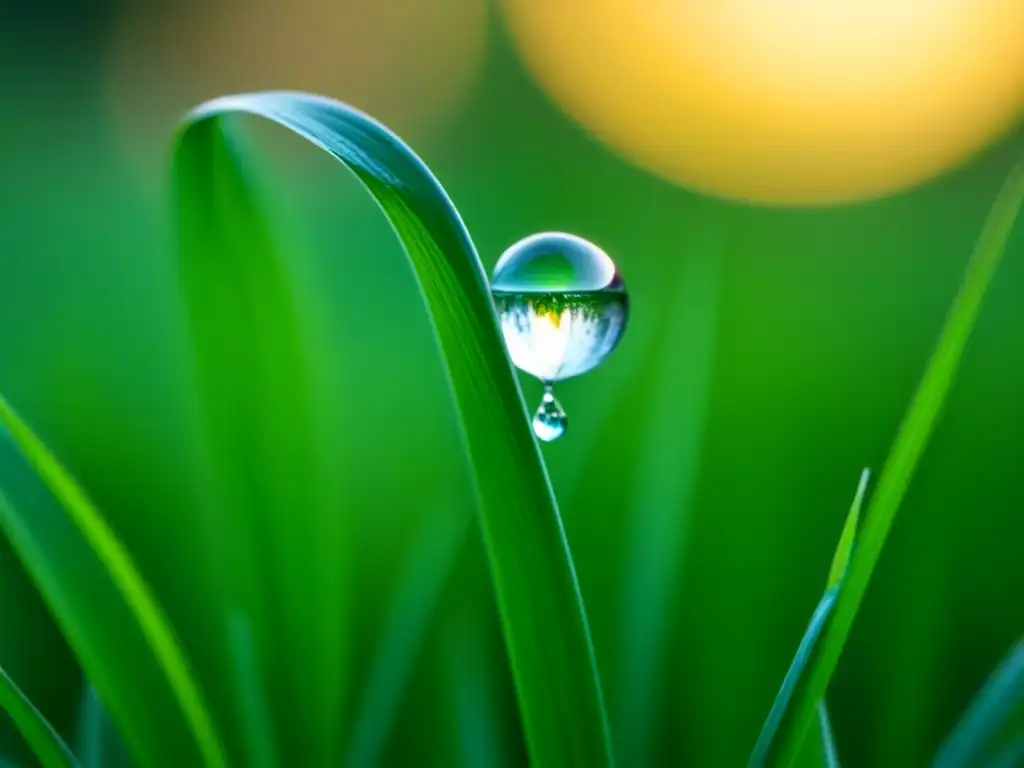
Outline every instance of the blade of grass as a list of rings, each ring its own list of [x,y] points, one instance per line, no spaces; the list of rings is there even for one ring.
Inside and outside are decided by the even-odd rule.
[[[1015,166],[998,194],[967,267],[963,284],[951,307],[934,352],[902,423],[868,508],[856,548],[850,558],[845,579],[830,620],[793,702],[791,712],[781,729],[780,748],[770,759],[771,765],[790,766],[797,757],[839,659],[887,536],[941,411],[986,292],[1005,249],[1024,198],[1024,163],[1023,159]]]
[[[825,589],[838,588],[842,582],[845,576],[856,538],[864,499],[870,478],[870,468],[865,468],[861,474],[853,502],[847,515],[833,559]]]
[[[1024,715],[1024,636],[1017,642],[977,695],[957,725],[941,746],[933,764],[934,768],[959,768],[963,766],[980,765],[993,739],[997,737],[1007,721],[1015,715]]]
[[[76,721],[75,752],[83,768],[128,768],[131,764],[119,735],[94,686],[87,681],[83,686],[81,701]]]
[[[819,726],[821,733],[824,752],[824,762],[825,768],[841,768],[830,719],[826,703],[823,699],[819,704],[818,713]]]
[[[804,671],[833,609],[846,572],[846,566],[852,553],[857,533],[857,527],[871,471],[865,468],[862,472],[834,554],[824,594],[815,610],[768,715],[748,764],[750,768],[758,768],[767,764],[773,746],[779,738],[779,730]],[[826,755],[831,742],[831,728],[821,731],[821,743],[825,745]],[[823,698],[818,709],[820,722],[828,722],[820,719],[825,707]]]
[[[379,764],[405,688],[443,589],[453,568],[457,553],[471,521],[466,515],[444,508],[433,512],[424,523],[394,595],[381,639],[377,642],[366,679],[362,687],[363,693],[351,731],[344,764],[348,768],[370,768]]]
[[[230,609],[227,644],[237,644],[239,626],[244,626],[248,670],[236,669],[233,730],[252,753],[254,731],[241,714],[255,706],[248,696],[265,690],[271,729],[259,735],[261,760],[317,765],[335,764],[340,756],[345,644],[345,516],[340,514],[330,491],[329,458],[316,433],[311,358],[300,333],[301,287],[289,278],[286,259],[275,241],[249,168],[243,164],[244,146],[217,121],[202,121],[185,126],[175,148],[173,174],[178,233],[178,264],[195,368],[204,463],[211,470],[209,530],[223,559],[224,588]]]
[[[685,245],[692,258],[683,265],[673,288],[673,301],[665,318],[662,340],[654,349],[658,374],[649,414],[649,425],[632,504],[626,585],[621,618],[621,642],[618,689],[617,754],[622,762],[633,765],[651,765],[659,698],[659,675],[663,672],[673,610],[686,547],[687,531],[700,464],[701,444],[714,355],[719,284],[719,243],[712,240],[704,223],[699,240]]]
[[[0,524],[22,563],[39,588],[90,678],[108,691],[107,700],[120,701],[119,714],[139,729],[135,746],[147,754],[174,754],[185,747],[156,746],[167,738],[183,741],[173,727],[173,715],[154,707],[149,716],[159,713],[161,722],[142,724],[145,713],[131,711],[141,705],[133,688],[144,680],[149,687],[145,695],[160,704],[160,688],[165,683],[190,730],[204,766],[225,766],[221,744],[201,694],[166,617],[126,551],[103,518],[70,475],[4,399],[0,398]],[[140,667],[152,661],[160,672],[157,678]],[[104,624],[123,620],[116,636]],[[124,635],[134,625],[139,634]],[[13,496],[20,491],[21,504]]]
[[[45,768],[80,768],[72,752],[55,729],[15,683],[4,669],[0,666],[0,708],[6,711],[32,751]]]
[[[261,116],[286,127],[329,153],[351,169],[380,205],[405,248],[430,315],[446,367],[474,477],[481,523],[532,760],[537,766],[600,766],[612,763],[608,730],[589,631],[567,541],[539,450],[528,424],[524,403],[500,335],[486,276],[464,225],[440,184],[414,153],[387,129],[362,113],[330,99],[299,93],[276,92],[223,97],[197,107],[178,136],[175,161],[182,260],[245,263],[247,238],[223,237],[238,230],[238,222],[218,221],[217,187],[210,184],[210,173],[229,173],[238,180],[237,158],[211,150],[222,137],[220,116],[234,112]],[[244,215],[256,217],[251,206]]]

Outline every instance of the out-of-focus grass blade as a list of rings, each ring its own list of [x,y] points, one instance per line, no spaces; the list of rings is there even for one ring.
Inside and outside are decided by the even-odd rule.
[[[1013,741],[1001,751],[991,760],[984,765],[984,768],[1020,768],[1024,763],[1024,736]]]
[[[898,433],[867,510],[857,545],[848,563],[845,579],[830,620],[780,732],[780,749],[769,759],[772,765],[790,766],[796,760],[839,659],[894,518],[906,493],[918,461],[923,453],[953,382],[962,355],[990,282],[1005,249],[1024,198],[1024,164],[1023,160],[1016,165],[1003,185],[989,214],[977,245],[967,267],[963,284],[953,303],[936,347]]]
[[[83,685],[82,698],[76,722],[75,751],[82,768],[128,768],[130,761],[118,734],[94,686],[87,682]]]
[[[855,494],[847,515],[833,559],[825,591],[815,610],[768,715],[750,759],[749,768],[760,768],[768,763],[773,747],[778,741],[780,728],[795,692],[820,636],[826,625],[834,606],[841,587],[845,569],[855,542],[859,517],[870,474],[869,469],[863,469]],[[826,760],[829,747],[834,749],[830,725],[827,732],[822,727],[820,744],[811,745],[813,749],[825,748],[823,755]],[[819,722],[827,725],[827,714],[823,698],[819,707]]]
[[[986,755],[992,751],[992,741],[1000,736],[1008,721],[1015,717],[1019,719],[1024,715],[1024,636],[1017,642],[977,695],[955,728],[942,745],[934,761],[934,768],[966,768],[970,766],[981,765]],[[1024,719],[1019,726],[1024,727]]]
[[[0,397],[0,525],[21,562],[35,582],[87,674],[108,704],[142,764],[157,764],[174,758],[179,764],[222,766],[226,763],[220,741],[202,695],[164,613],[118,539],[78,485],[4,399]]]
[[[234,729],[252,754],[254,731],[243,715],[255,706],[249,697],[265,689],[272,728],[260,736],[272,749],[259,748],[260,760],[308,765],[336,764],[340,756],[345,634],[345,553],[344,519],[329,490],[328,459],[314,429],[311,365],[300,329],[298,286],[289,278],[287,259],[275,241],[237,137],[226,133],[220,121],[197,116],[180,130],[175,145],[173,175],[178,236],[178,261],[197,374],[202,436],[213,481],[208,526],[221,556],[230,615],[226,618],[229,644],[243,643],[247,669],[237,667]]]
[[[537,766],[599,766],[611,763],[610,741],[589,631],[566,538],[536,441],[529,429],[522,396],[502,342],[485,273],[458,214],[432,173],[404,143],[371,118],[331,99],[298,93],[275,92],[223,97],[198,107],[179,134],[175,161],[182,261],[197,270],[218,270],[217,291],[202,285],[205,333],[229,310],[218,303],[219,295],[230,288],[229,276],[245,280],[254,239],[247,227],[258,226],[260,255],[265,254],[267,226],[250,202],[236,156],[224,149],[221,115],[231,113],[255,114],[284,126],[328,152],[351,169],[381,206],[405,249],[419,283],[442,352],[473,471],[482,527],[532,759]],[[219,382],[218,376],[206,376],[207,385],[220,388],[219,401],[236,396],[247,402],[245,386],[265,387],[266,367],[251,371],[257,378]],[[206,358],[211,371],[227,374],[228,361]],[[263,439],[289,440],[289,425],[282,422],[281,431]],[[224,429],[238,429],[237,418],[223,421]],[[320,710],[315,690],[303,694]],[[263,337],[246,335],[247,346]],[[221,352],[231,352],[227,338]],[[276,328],[259,328],[270,335]],[[227,319],[235,329],[239,320]]]
[[[713,363],[719,284],[719,245],[704,233],[700,240],[686,245],[691,257],[681,269],[672,304],[664,322],[663,343],[654,347],[659,375],[651,406],[647,410],[650,425],[633,500],[625,594],[622,614],[616,730],[618,760],[629,765],[651,765],[658,700],[658,678],[664,664],[672,612],[685,552],[691,502],[698,475],[701,443]]]
[[[56,730],[13,681],[4,669],[0,667],[0,706],[11,718],[28,745],[45,768],[67,768],[71,766],[79,768],[75,757]]]
[[[818,713],[819,727],[821,732],[824,755],[824,762],[825,768],[841,768],[830,719],[826,702],[823,699],[819,704]]]
[[[369,768],[379,765],[386,743],[412,669],[423,643],[426,632],[467,530],[472,521],[468,514],[454,513],[446,508],[434,512],[426,521],[398,584],[380,641],[376,644],[349,739],[344,765],[350,768]]]
[[[234,689],[238,692],[239,718],[246,758],[245,764],[254,768],[274,768],[277,764],[277,748],[273,736],[274,730],[267,692],[264,686],[255,645],[254,635],[251,624],[244,612],[237,608],[228,610],[228,644],[231,652],[229,657],[235,681]]]

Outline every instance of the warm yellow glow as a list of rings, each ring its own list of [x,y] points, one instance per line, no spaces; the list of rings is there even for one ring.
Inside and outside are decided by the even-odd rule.
[[[487,0],[445,0],[436,3],[419,0],[191,0],[184,3],[134,3],[112,41],[109,89],[113,120],[123,142],[139,160],[147,158],[163,173],[171,130],[184,111],[202,101],[226,93],[273,89],[308,90],[341,99],[374,115],[404,136],[420,138],[456,107],[467,94],[480,69],[485,48]]]
[[[817,203],[874,197],[903,188],[935,175],[968,156],[1007,128],[1024,107],[1024,0],[504,0],[507,21],[529,67],[564,109],[610,146],[653,172],[712,193],[766,202]]]

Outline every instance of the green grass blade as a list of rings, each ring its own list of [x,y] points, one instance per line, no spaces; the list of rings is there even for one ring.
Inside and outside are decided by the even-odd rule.
[[[832,616],[792,708],[792,715],[783,726],[781,747],[772,765],[792,766],[816,715],[818,702],[822,699],[841,654],[892,523],[908,488],[917,463],[923,453],[953,382],[962,355],[990,282],[1005,249],[1024,198],[1024,160],[1015,167],[1002,187],[989,214],[974,252],[968,264],[963,284],[952,305],[936,347],[898,433],[873,495]]]
[[[847,515],[833,559],[825,592],[810,620],[757,741],[748,765],[752,768],[759,768],[769,763],[773,748],[778,744],[779,733],[805,670],[811,659],[832,612],[839,593],[856,537],[861,508],[870,476],[870,470],[863,469],[855,494]],[[831,743],[831,730],[829,725],[828,731],[821,729],[821,745],[811,745],[815,750],[824,745],[826,754]],[[823,698],[819,707],[819,714],[824,711]]]
[[[94,686],[86,681],[83,686],[82,697],[76,720],[74,750],[83,768],[127,768],[132,764],[120,737]]]
[[[702,230],[700,239],[683,244],[692,257],[681,269],[673,292],[674,302],[665,316],[663,338],[653,351],[656,360],[657,382],[648,411],[649,425],[632,502],[624,598],[621,617],[621,644],[616,702],[616,752],[624,764],[651,765],[659,699],[659,677],[663,674],[672,617],[687,548],[687,535],[700,464],[700,458],[713,365],[720,286],[720,244]]]
[[[110,674],[122,674],[125,670],[113,671],[108,665],[128,664],[140,651],[125,637],[123,649],[115,647],[122,639],[103,638],[103,622],[112,621],[124,609],[138,629],[146,651],[156,663],[190,729],[206,766],[224,766],[221,746],[205,703],[166,617],[123,546],[78,485],[4,399],[0,398],[0,485],[4,492],[0,497],[0,523],[27,571],[32,575],[92,680],[108,685],[112,698],[127,694],[124,688],[140,682],[123,675],[116,691]],[[34,503],[19,504],[7,496],[14,493],[17,478],[39,486],[27,491],[35,496]],[[60,528],[60,515],[72,522],[76,533]],[[95,571],[99,572],[91,577],[97,583],[83,583],[89,569]],[[100,586],[107,579],[114,592]],[[171,726],[160,723],[160,727],[173,734]],[[89,590],[100,590],[101,598]]]
[[[277,749],[274,739],[273,721],[265,685],[262,676],[251,623],[240,609],[228,610],[228,640],[230,651],[229,656],[240,708],[239,716],[245,752],[245,764],[254,768],[274,768],[278,764]]]
[[[610,741],[589,631],[566,538],[536,441],[529,429],[523,399],[502,342],[485,273],[459,216],[434,176],[405,144],[371,118],[331,99],[296,93],[264,93],[220,98],[199,107],[179,134],[176,156],[182,249],[184,261],[245,262],[248,237],[225,237],[224,232],[238,233],[237,222],[217,221],[207,212],[225,207],[209,183],[210,161],[225,164],[231,158],[209,151],[220,135],[220,116],[229,113],[255,114],[284,126],[328,152],[351,169],[380,205],[405,249],[420,286],[445,363],[475,481],[479,513],[532,761],[538,766],[599,766],[611,763]]]
[[[787,710],[818,641],[834,608],[837,597],[837,589],[831,588],[825,592],[814,612],[764,724],[748,764],[748,768],[759,768],[769,764],[771,750],[776,741]]]
[[[307,765],[335,765],[340,758],[345,668],[345,519],[333,494],[328,474],[333,460],[316,431],[313,364],[300,331],[301,287],[290,277],[284,253],[273,237],[238,137],[227,133],[219,119],[189,123],[178,136],[173,167],[178,237],[178,263],[197,377],[201,435],[211,478],[208,529],[223,560],[224,588],[229,606],[228,644],[237,644],[239,627],[244,625],[248,671],[237,668],[232,732],[251,754],[255,732],[242,714],[252,708],[249,692],[266,690],[271,729],[261,734],[273,749],[260,758]]]
[[[344,764],[348,768],[371,768],[379,764],[404,691],[444,587],[452,570],[459,550],[471,521],[465,513],[442,509],[433,512],[426,522],[398,584],[381,638],[376,644],[349,739]]]
[[[0,667],[0,708],[7,712],[30,748],[45,768],[80,768],[73,754],[56,730],[13,681],[4,669]]]
[[[866,467],[862,472],[855,496],[848,514],[834,555],[827,582],[826,588],[837,588],[843,581],[853,549],[857,533],[864,498],[870,477],[870,470]]]
[[[841,768],[830,719],[827,706],[824,700],[819,703],[818,714],[818,718],[824,752],[824,762],[825,768]]]
[[[942,745],[934,761],[934,768],[958,768],[980,764],[990,749],[992,741],[1000,735],[1008,721],[1015,717],[1024,722],[1024,638],[1020,638],[977,695],[955,728]]]

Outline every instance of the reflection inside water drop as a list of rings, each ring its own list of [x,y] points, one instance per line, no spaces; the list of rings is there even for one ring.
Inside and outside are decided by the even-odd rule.
[[[551,386],[547,385],[541,402],[534,416],[532,424],[536,436],[547,443],[562,436],[567,428],[567,417],[563,409],[554,396]]]
[[[533,421],[534,431],[541,440],[551,441],[565,433],[567,420],[551,389],[554,382],[585,373],[603,361],[617,344],[625,328],[628,316],[628,295],[614,264],[602,249],[578,237],[562,233],[542,233],[521,240],[506,250],[496,265],[491,286],[504,340],[513,364],[545,383],[545,393]]]

